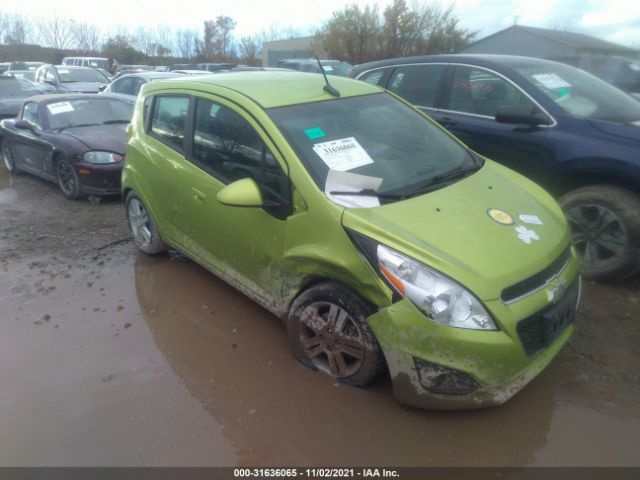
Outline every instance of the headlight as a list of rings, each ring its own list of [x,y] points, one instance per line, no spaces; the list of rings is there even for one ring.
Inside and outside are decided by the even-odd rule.
[[[498,330],[491,317],[474,295],[460,285],[439,273],[401,254],[378,243],[377,250],[378,269],[400,295],[409,299],[433,321],[449,326],[468,329]]]
[[[98,164],[102,164],[115,163],[121,161],[123,157],[118,154],[110,152],[96,151],[90,151],[83,154],[83,160],[88,163]]]

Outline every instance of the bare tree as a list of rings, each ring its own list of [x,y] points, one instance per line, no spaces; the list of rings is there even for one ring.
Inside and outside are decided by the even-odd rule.
[[[205,59],[210,61],[215,60],[227,60],[233,55],[232,46],[232,32],[236,25],[236,23],[232,18],[224,16],[219,16],[214,20],[208,20],[204,21],[204,36],[200,53]]]
[[[194,57],[196,53],[197,41],[197,34],[194,30],[188,29],[179,30],[176,35],[176,41],[177,53],[182,57],[187,59]]]
[[[239,55],[242,61],[248,65],[253,66],[259,65],[259,61],[260,45],[258,39],[254,36],[250,37],[246,36],[240,39],[239,44]]]
[[[156,50],[157,56],[166,56],[170,54],[174,50],[173,39],[173,32],[169,26],[165,24],[161,24],[157,26],[156,33],[156,38],[158,46]]]
[[[18,14],[12,15],[5,15],[2,23],[4,24],[2,29],[3,35],[0,36],[0,40],[4,39],[4,43],[11,45],[26,45],[31,39],[33,31],[31,22],[29,18]]]
[[[158,44],[156,40],[154,32],[150,30],[143,27],[138,27],[132,37],[132,44],[135,48],[146,56],[155,56],[157,50]]]
[[[220,52],[223,60],[233,56],[232,46],[232,32],[236,25],[236,21],[229,17],[225,16],[218,16],[216,20],[220,34],[219,45]]]
[[[72,27],[72,22],[69,18],[54,17],[50,17],[46,19],[40,19],[38,22],[38,27],[39,41],[46,46],[59,50],[68,49],[73,42]]]
[[[79,51],[87,53],[91,52],[92,53],[98,52],[102,43],[102,37],[99,29],[95,25],[74,21],[72,21],[71,28],[71,32],[76,43],[76,46]]]

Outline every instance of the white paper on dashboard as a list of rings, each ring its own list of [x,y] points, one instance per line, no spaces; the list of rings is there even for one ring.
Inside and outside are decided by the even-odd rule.
[[[375,207],[381,205],[377,196],[361,195],[335,195],[328,193],[333,191],[352,192],[357,192],[366,189],[377,191],[381,184],[383,179],[378,177],[373,177],[335,170],[329,170],[325,185],[325,193],[330,200],[339,205],[347,207],[364,208]]]
[[[571,85],[557,75],[553,73],[549,73],[545,74],[538,74],[531,76],[544,86],[550,89],[564,88],[571,87]]]
[[[369,155],[354,137],[350,137],[342,139],[314,144],[313,148],[316,154],[328,165],[331,170],[346,171],[365,165],[373,163],[373,161]]]
[[[47,107],[52,115],[74,111],[74,109],[70,102],[66,101],[58,102],[47,105]]]

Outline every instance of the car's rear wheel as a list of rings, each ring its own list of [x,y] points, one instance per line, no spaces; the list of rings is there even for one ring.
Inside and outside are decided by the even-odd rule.
[[[56,174],[58,186],[66,198],[74,200],[80,198],[80,185],[78,176],[73,167],[67,158],[61,155],[57,156],[56,169]]]
[[[366,318],[373,313],[373,309],[357,295],[341,285],[333,282],[324,282],[310,288],[301,294],[292,304],[287,321],[287,327],[289,343],[296,358],[307,367],[323,371],[345,383],[361,387],[370,384],[379,373],[383,365],[383,355],[375,336],[366,322]]]
[[[6,140],[1,142],[1,150],[4,164],[7,169],[11,174],[15,174],[19,173],[15,163],[15,159],[9,143]]]
[[[167,246],[162,239],[145,206],[141,199],[134,193],[130,191],[125,200],[127,217],[130,230],[136,245],[141,251],[151,255],[155,255],[167,250]]]
[[[565,194],[559,201],[564,210],[572,232],[573,242],[580,258],[582,275],[587,279],[603,281],[620,280],[636,272],[640,267],[640,196],[632,191],[613,186],[601,185],[580,188]]]

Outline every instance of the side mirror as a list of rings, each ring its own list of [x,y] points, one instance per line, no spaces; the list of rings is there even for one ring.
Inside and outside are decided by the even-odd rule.
[[[218,192],[217,198],[220,203],[227,206],[248,207],[263,207],[263,200],[261,191],[255,181],[251,178],[245,178],[231,183]]]
[[[552,120],[549,116],[542,112],[535,110],[530,107],[517,105],[503,105],[498,108],[494,119],[499,123],[524,124],[532,127],[540,125],[548,125],[552,124]]]
[[[28,122],[24,120],[18,120],[14,122],[14,127],[18,129],[28,130],[33,131],[33,125]]]
[[[106,89],[107,85],[105,84],[98,86],[98,91],[101,92],[102,92]]]

